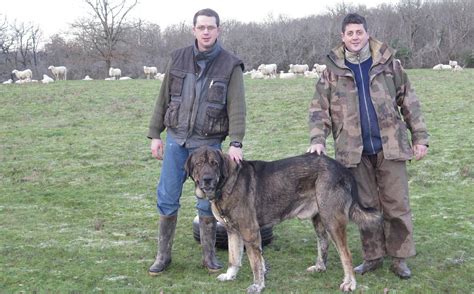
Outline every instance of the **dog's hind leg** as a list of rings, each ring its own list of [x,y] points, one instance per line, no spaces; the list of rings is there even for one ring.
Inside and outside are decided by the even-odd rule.
[[[311,266],[306,270],[309,272],[321,272],[326,271],[327,260],[328,254],[328,250],[329,244],[328,235],[321,221],[321,216],[318,214],[312,218],[313,225],[316,232],[317,238],[317,257],[315,265]]]
[[[227,272],[218,276],[218,280],[223,281],[234,280],[236,277],[239,270],[241,266],[241,262],[243,253],[243,241],[241,237],[238,233],[232,232],[228,229],[228,252],[229,256],[228,257],[229,263],[228,267]]]

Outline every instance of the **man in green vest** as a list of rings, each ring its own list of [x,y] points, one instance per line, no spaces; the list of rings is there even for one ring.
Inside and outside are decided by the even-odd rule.
[[[157,258],[149,270],[149,274],[155,276],[165,270],[171,262],[171,252],[179,207],[179,201],[186,176],[183,165],[191,152],[204,145],[219,149],[228,135],[231,143],[227,154],[238,163],[243,159],[242,144],[245,132],[246,110],[243,77],[244,64],[241,60],[223,48],[218,40],[220,32],[220,17],[213,9],[203,9],[194,14],[192,30],[196,40],[193,45],[173,51],[171,56],[149,126],[148,136],[151,140],[151,152],[153,157],[163,161],[160,178],[157,188],[157,208],[160,215]],[[200,238],[203,252],[203,266],[212,272],[220,270],[222,266],[215,256],[216,223],[208,199],[198,199],[196,207],[199,217]],[[161,137],[166,128],[166,145]]]

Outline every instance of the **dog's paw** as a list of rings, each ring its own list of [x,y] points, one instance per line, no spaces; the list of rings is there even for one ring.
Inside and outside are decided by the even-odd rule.
[[[235,276],[232,276],[226,273],[225,274],[221,274],[216,278],[220,281],[227,281],[234,280],[235,278]]]
[[[356,288],[356,282],[354,278],[350,278],[348,279],[344,279],[343,283],[340,286],[340,290],[344,292],[350,292],[355,290]]]
[[[264,288],[264,286],[263,285],[254,284],[250,285],[247,289],[247,293],[252,294],[257,293],[261,293],[261,292]]]
[[[307,268],[307,272],[313,273],[316,272],[322,272],[326,271],[326,265],[325,267],[324,263],[319,263],[319,262],[317,263],[313,266]]]

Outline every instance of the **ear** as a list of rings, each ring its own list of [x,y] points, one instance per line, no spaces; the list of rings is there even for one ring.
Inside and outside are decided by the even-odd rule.
[[[220,165],[220,171],[224,178],[228,178],[229,176],[229,171],[230,167],[229,162],[230,158],[220,150],[218,150],[217,149],[220,161],[219,167]]]
[[[185,172],[185,178],[188,178],[189,176],[194,180],[192,177],[192,162],[192,154],[190,154],[187,159],[184,166]]]

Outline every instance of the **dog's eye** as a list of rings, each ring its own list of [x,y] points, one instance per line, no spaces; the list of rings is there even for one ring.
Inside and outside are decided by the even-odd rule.
[[[214,161],[210,161],[210,164],[213,166],[217,166],[218,164],[218,162],[213,160]]]

